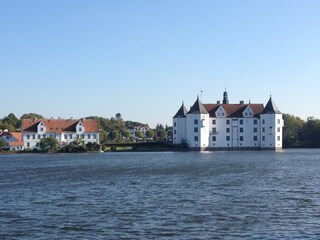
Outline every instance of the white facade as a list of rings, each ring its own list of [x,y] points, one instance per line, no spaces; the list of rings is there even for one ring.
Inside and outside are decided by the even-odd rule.
[[[95,121],[90,119],[78,120],[72,120],[50,119],[35,120],[29,119],[23,119],[22,126],[22,141],[23,139],[25,149],[40,149],[40,142],[42,138],[53,137],[57,139],[60,145],[66,145],[76,140],[80,139],[86,144],[90,142],[99,144],[99,134],[97,125]]]
[[[200,150],[235,149],[282,149],[282,131],[284,124],[282,115],[275,105],[271,98],[265,107],[261,104],[244,104],[242,101],[238,104],[228,104],[228,99],[224,100],[225,104],[202,104],[198,99],[188,112],[181,109],[185,109],[183,104],[173,119],[173,144],[187,143],[189,149]]]

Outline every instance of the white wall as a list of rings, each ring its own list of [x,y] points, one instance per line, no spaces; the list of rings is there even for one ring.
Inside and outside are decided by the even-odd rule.
[[[186,121],[187,123],[186,117],[182,118],[173,118],[173,143],[176,144],[180,144],[184,142],[187,142],[187,128]]]

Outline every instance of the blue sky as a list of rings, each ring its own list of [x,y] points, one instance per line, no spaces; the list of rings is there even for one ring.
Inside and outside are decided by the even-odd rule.
[[[305,119],[309,116],[320,118],[319,108],[320,98],[320,1],[270,0],[249,1],[179,0],[140,1],[124,0],[106,1],[90,0],[51,0],[10,1],[0,0],[0,80],[1,84],[0,117],[4,117],[13,111],[19,118],[23,113],[36,112],[48,117],[76,118],[94,115],[110,117],[120,112],[125,120],[132,120],[148,123],[153,127],[158,123],[171,125],[172,118],[184,100],[186,107],[192,105],[202,90],[202,99],[204,103],[212,103],[222,99],[222,94],[226,85],[231,104],[241,101],[266,104],[271,93],[274,100],[282,112],[292,114]]]

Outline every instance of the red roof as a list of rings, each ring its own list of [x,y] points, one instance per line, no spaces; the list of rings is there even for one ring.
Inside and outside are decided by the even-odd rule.
[[[35,119],[37,120],[29,119],[23,119],[22,122],[22,131],[29,132],[37,132],[37,127],[40,122],[43,122],[46,128],[46,132],[61,134],[63,132],[76,132],[76,127],[79,122],[82,122],[84,127],[85,133],[98,132],[98,125],[96,120],[92,119],[82,119],[78,120],[74,119]]]
[[[243,117],[242,113],[248,106],[252,109],[254,117],[260,114],[263,110],[264,108],[263,104],[203,104],[204,107],[208,112],[211,118],[212,117],[216,117],[215,113],[221,105],[226,112],[226,117]]]
[[[10,135],[12,136],[17,140],[15,141],[8,142],[8,145],[11,146],[23,146],[24,144],[22,140],[22,136],[21,132],[4,132],[0,134],[0,137],[4,136],[8,136]]]

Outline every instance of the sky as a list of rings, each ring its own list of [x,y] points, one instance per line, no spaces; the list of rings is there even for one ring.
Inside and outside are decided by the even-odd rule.
[[[281,112],[298,116],[305,120],[310,116],[320,119],[320,0],[219,0],[145,0],[54,0],[0,0],[0,82],[1,86],[0,109],[0,118],[12,113],[19,117],[25,113],[35,112],[41,114],[45,117],[78,118],[89,116],[113,117],[117,113],[121,113],[123,119],[147,123],[154,128],[158,123],[172,125],[172,118],[180,107],[182,100],[188,109],[199,95],[203,103],[214,103],[218,100],[222,100],[223,92],[227,88],[230,103],[237,103],[241,100],[246,102],[267,104],[270,94]]]

